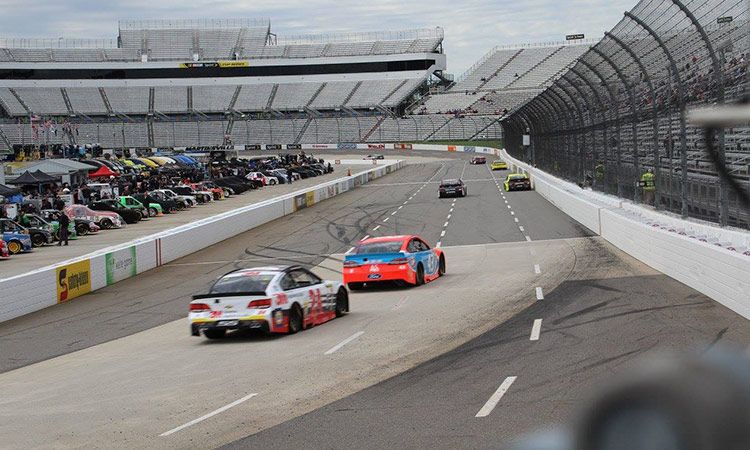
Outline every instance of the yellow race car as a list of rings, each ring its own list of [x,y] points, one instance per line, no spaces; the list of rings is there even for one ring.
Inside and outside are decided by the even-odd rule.
[[[490,169],[491,167],[491,170],[507,170],[508,168],[508,164],[504,161],[500,160],[496,160],[491,163]]]
[[[516,190],[532,190],[531,182],[529,177],[527,174],[519,173],[512,173],[506,176],[504,183],[504,189],[508,192]]]

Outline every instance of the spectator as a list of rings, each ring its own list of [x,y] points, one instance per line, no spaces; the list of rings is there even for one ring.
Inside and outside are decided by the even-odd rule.
[[[60,213],[58,221],[59,223],[59,227],[58,246],[63,245],[68,246],[68,228],[70,224],[70,220],[68,216],[63,212]]]

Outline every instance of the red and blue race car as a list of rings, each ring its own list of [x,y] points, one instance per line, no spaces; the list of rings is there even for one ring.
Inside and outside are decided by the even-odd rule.
[[[345,256],[343,274],[343,281],[352,291],[381,282],[392,281],[403,284],[420,285],[432,281],[445,274],[446,268],[446,260],[443,251],[437,247],[433,249],[420,237],[413,235],[370,238],[359,242],[353,251]]]

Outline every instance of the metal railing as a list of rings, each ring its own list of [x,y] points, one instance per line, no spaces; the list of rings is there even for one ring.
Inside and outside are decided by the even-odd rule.
[[[427,39],[438,39],[442,40],[444,37],[444,31],[441,27],[430,28],[402,30],[367,32],[349,32],[320,34],[277,36],[277,45],[302,44],[318,44],[356,42],[383,41]]]
[[[750,14],[746,0],[642,0],[609,32],[568,70],[537,96],[512,114],[504,123],[507,150],[549,172],[584,185],[681,215],[747,228],[750,223],[750,212],[741,206],[726,177],[720,177],[708,151],[709,147],[716,149],[720,166],[726,167],[743,189],[750,189],[750,174],[744,153],[750,154],[750,125],[720,131],[708,146],[702,129],[687,123],[686,112],[691,108],[739,101],[748,95],[748,51],[750,47]],[[727,138],[737,147],[727,157]],[[523,146],[524,134],[531,135],[531,146]]]

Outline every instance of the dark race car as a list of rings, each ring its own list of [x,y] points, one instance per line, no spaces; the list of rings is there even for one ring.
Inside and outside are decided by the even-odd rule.
[[[439,198],[450,196],[464,197],[468,194],[468,190],[466,186],[461,179],[450,179],[448,180],[444,180],[440,183],[439,190]]]
[[[134,224],[143,219],[143,215],[137,210],[130,209],[121,205],[117,200],[109,199],[91,203],[89,206],[92,210],[99,211],[110,211],[119,214],[127,224]]]

